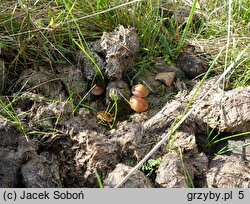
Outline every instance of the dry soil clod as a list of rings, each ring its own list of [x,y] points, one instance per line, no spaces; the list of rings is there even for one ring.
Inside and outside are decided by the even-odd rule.
[[[208,68],[208,64],[206,60],[206,59],[203,58],[198,56],[195,54],[189,51],[184,51],[179,54],[177,61],[177,67],[181,69],[189,79],[192,79],[206,72]]]
[[[107,107],[111,107],[114,103],[117,103],[118,107],[118,114],[117,112],[118,117],[123,117],[129,114],[129,105],[126,100],[127,98],[128,100],[131,94],[128,85],[124,81],[120,80],[116,80],[111,82],[110,81],[107,85],[106,92],[106,98],[105,96],[106,101],[106,105]]]
[[[38,69],[28,69],[23,71],[17,83],[20,83],[24,88],[26,90],[38,93],[50,98],[51,99],[66,99],[66,93],[60,79],[51,71],[43,67],[39,67]]]
[[[206,177],[208,188],[250,188],[250,168],[249,163],[242,160],[239,156],[235,156],[231,155],[232,156],[223,155],[219,155],[212,159],[212,160],[209,166],[209,169],[206,174]]]
[[[86,93],[87,87],[87,81],[85,77],[83,75],[82,71],[78,68],[74,66],[70,65],[61,65],[56,67],[59,74],[58,74],[61,81],[65,88],[68,95],[72,95],[74,98],[75,99],[79,100]]]
[[[250,87],[239,87],[235,89],[227,91],[224,91],[217,86],[217,87],[213,89],[210,93],[199,105],[194,111],[193,114],[195,115],[196,119],[208,124],[211,128],[215,128],[219,129],[219,131],[223,132],[234,133],[238,133],[245,132],[250,130]],[[217,77],[211,78],[204,83],[202,87],[199,91],[197,96],[195,97],[194,104],[207,92],[214,83],[216,81]],[[195,91],[195,87],[194,89],[187,98],[189,101],[189,99]]]
[[[139,48],[139,41],[138,36],[134,29],[135,28],[125,28],[121,25],[120,24],[114,31],[109,33],[105,32],[104,32],[100,42],[102,51],[104,51],[105,55],[106,55],[105,60],[106,58],[105,75],[106,75],[108,79],[112,80],[121,79],[124,73],[130,70],[132,64],[133,64],[138,52]]]
[[[132,167],[122,164],[117,164],[115,169],[111,172],[105,180],[104,183],[105,186],[110,187],[114,187],[123,179],[126,174],[128,174]],[[152,188],[154,187],[151,181],[141,172],[137,170],[122,186],[122,188]]]
[[[120,80],[123,76],[125,72],[128,72],[133,64],[138,52],[139,48],[139,41],[138,36],[134,29],[135,28],[125,28],[120,25],[112,32],[104,32],[101,39],[90,43],[91,56],[97,64],[95,65],[87,58],[84,53],[80,52],[78,55],[78,66],[83,70],[84,74],[88,80],[91,80],[102,72],[102,73],[109,81],[116,80]],[[99,71],[97,68],[98,65]]]

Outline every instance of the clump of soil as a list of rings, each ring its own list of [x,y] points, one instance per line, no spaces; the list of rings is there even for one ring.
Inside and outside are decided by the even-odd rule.
[[[61,98],[63,100],[67,99],[66,98],[66,94],[62,84],[60,80],[56,75],[56,74],[49,70],[44,67],[38,67],[40,68],[32,69],[27,69],[23,71],[17,83],[19,85],[21,85],[17,88],[24,87],[26,91],[30,91],[34,93],[38,93],[42,95],[51,99],[57,99]]]
[[[204,174],[208,169],[208,160],[206,156],[202,153],[194,155],[184,155],[184,158],[180,158],[180,155],[176,152],[174,151],[169,153],[164,156],[160,165],[156,173],[157,173],[157,177],[156,177],[155,181],[158,187],[172,188],[175,187],[181,188],[182,187],[189,187],[193,186],[194,177],[196,176],[196,178]],[[198,178],[201,179],[203,178]]]
[[[126,81],[125,74],[129,72],[134,61],[139,47],[137,34],[133,28],[126,28],[120,26],[112,32],[103,34],[101,39],[89,43],[90,56],[95,60],[96,65],[82,53],[78,54],[78,62],[77,66],[61,65],[57,66],[53,71],[41,67],[24,70],[17,82],[22,89],[21,94],[17,89],[14,95],[15,99],[11,105],[21,123],[13,123],[4,119],[10,118],[1,105],[0,134],[0,187],[98,187],[95,171],[100,175],[106,187],[113,187],[119,183],[132,168],[125,164],[134,164],[138,162],[170,131],[177,118],[181,117],[195,90],[197,80],[188,80],[206,71],[206,63],[193,53],[181,53],[177,63],[171,65],[160,59],[156,60],[154,70],[150,73],[141,73],[140,79],[150,88],[150,93],[147,99],[150,105],[148,111],[141,113],[133,113],[127,101],[131,95],[130,86]],[[233,90],[225,91],[219,88],[213,89],[210,93],[189,116],[163,146],[152,155],[152,159],[162,158],[159,167],[153,170],[155,176],[149,178],[141,171],[136,171],[129,180],[124,183],[122,187],[184,187],[188,186],[203,187],[249,187],[249,154],[246,154],[246,146],[244,151],[236,153],[232,151],[227,155],[211,157],[204,148],[207,141],[206,131],[208,127],[224,133],[237,133],[250,130],[250,91],[249,87],[239,87]],[[105,123],[100,123],[97,112],[109,110],[112,115],[118,114],[115,123],[112,127]],[[99,96],[94,96],[90,94],[93,83],[99,83],[99,71],[102,71],[105,81],[101,83],[105,88],[105,92]],[[205,82],[191,105],[196,105],[199,100],[210,88],[217,78],[213,77]],[[157,78],[169,72],[174,73],[170,84],[166,79],[158,81]],[[8,97],[2,99],[8,104],[10,100]],[[116,112],[114,107],[119,108]]]
[[[220,87],[216,87],[200,104],[198,108],[194,112],[197,118],[208,124],[211,128],[217,128],[221,132],[236,133],[250,131],[250,102],[249,104],[250,98],[249,94],[250,92],[250,87],[239,87],[235,89],[227,91],[223,91]],[[199,91],[197,96],[194,102],[194,104],[209,90],[212,84],[216,81],[217,77],[214,77],[204,83],[203,88]]]
[[[1,156],[0,161],[0,170],[1,174],[0,179],[0,188],[26,187],[62,187],[59,174],[59,169],[55,158],[49,158],[42,155],[38,155],[37,152],[38,148],[35,140],[31,141],[28,141],[23,134],[19,131],[17,126],[5,121],[0,119],[1,136],[0,153]]]
[[[106,179],[105,178],[104,184],[109,187],[114,187],[121,182],[124,177],[125,176],[127,175],[132,168],[132,167],[122,164],[117,164],[116,168],[110,173]],[[137,170],[130,178],[122,187],[123,188],[153,188],[154,186],[147,176],[145,176],[142,172]]]
[[[248,162],[244,162],[239,156],[232,155],[228,156],[224,155],[219,155],[212,159],[211,163],[210,161],[209,169],[206,174],[207,182],[209,188],[213,188],[211,187],[218,188],[249,188],[250,186],[250,176],[249,169],[250,167]]]
[[[200,57],[189,51],[184,51],[179,54],[179,55],[177,63],[177,67],[180,68],[189,79],[192,79],[206,72],[208,68],[207,60]]]
[[[14,187],[21,183],[19,174],[25,155],[24,157],[25,152],[21,152],[18,147],[19,145],[20,140],[25,140],[24,136],[22,136],[20,132],[16,126],[10,123],[5,121],[2,119],[0,119],[0,137],[1,141],[0,146],[0,173],[1,171],[0,178],[0,186],[1,188],[8,187]]]
[[[90,43],[91,54],[96,64],[93,64],[90,59],[87,58],[85,54],[81,52],[78,59],[78,65],[83,71],[87,79],[91,80],[98,75],[100,71],[110,80],[116,80],[116,79],[120,80],[125,72],[129,72],[134,61],[136,57],[139,47],[139,43],[138,36],[134,29],[135,28],[124,28],[123,26],[119,26],[112,32],[108,33],[104,32],[101,39]],[[96,65],[98,66],[100,70],[97,69]]]

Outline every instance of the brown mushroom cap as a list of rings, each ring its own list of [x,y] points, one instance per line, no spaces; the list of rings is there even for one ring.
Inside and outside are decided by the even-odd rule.
[[[103,86],[95,85],[91,91],[92,94],[97,96],[103,94],[105,90],[105,88]]]
[[[102,120],[100,121],[108,122],[109,123],[113,121],[113,114],[110,113],[106,111],[101,111],[97,113],[97,119]]]
[[[145,99],[141,97],[136,96],[132,96],[129,101],[130,106],[134,111],[139,112],[143,112],[147,110],[149,105],[146,99]]]
[[[134,85],[131,90],[133,94],[134,95],[140,97],[146,97],[149,93],[149,89],[145,86],[141,84],[136,84],[138,85]]]

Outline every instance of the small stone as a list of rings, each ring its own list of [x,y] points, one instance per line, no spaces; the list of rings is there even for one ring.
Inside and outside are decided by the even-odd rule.
[[[158,80],[164,83],[166,86],[171,87],[173,84],[174,80],[176,76],[175,72],[161,72],[163,73],[159,73],[155,76],[155,80]]]

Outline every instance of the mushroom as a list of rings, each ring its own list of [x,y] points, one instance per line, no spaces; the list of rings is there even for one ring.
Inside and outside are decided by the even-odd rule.
[[[147,101],[147,100],[144,99],[144,98],[133,95],[130,99],[129,102],[130,106],[134,111],[139,112],[143,112],[147,110],[149,105]]]
[[[141,84],[136,84],[138,85],[134,85],[131,90],[131,91],[133,94],[134,95],[140,97],[146,97],[149,93],[149,91],[147,87]]]
[[[113,120],[113,114],[106,111],[99,111],[98,113],[97,111],[97,116],[96,116],[100,123],[104,125],[107,123],[111,123]]]
[[[105,90],[106,89],[102,86],[96,85],[92,88],[91,92],[92,94],[98,96],[103,94]]]

